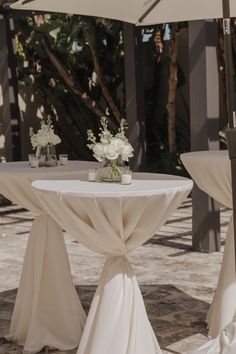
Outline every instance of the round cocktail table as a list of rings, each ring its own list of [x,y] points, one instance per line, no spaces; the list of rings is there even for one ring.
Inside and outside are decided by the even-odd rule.
[[[231,181],[231,176],[230,161],[228,155],[228,151],[203,151],[187,153],[181,155],[181,160],[191,176],[201,190],[207,193],[225,207],[232,208]],[[236,285],[234,259],[233,219],[231,218],[228,229],[223,259],[216,292],[207,317],[207,320],[209,328],[209,335],[213,337],[217,336],[226,325],[232,321],[236,308]]]
[[[78,178],[85,169],[97,167],[97,162],[70,161],[66,166],[50,167],[30,168],[28,162],[15,162],[0,164],[0,193],[10,200],[31,211],[38,215],[33,223],[28,241],[20,282],[11,323],[9,334],[7,338],[24,346],[24,352],[39,352],[45,345],[63,350],[73,349],[78,346],[86,317],[72,282],[67,254],[64,241],[62,229],[45,211],[33,192],[31,184],[35,179],[61,178],[65,179]]]
[[[187,196],[192,187],[192,180],[171,176],[151,174],[134,174],[134,181],[129,185],[102,183],[93,183],[85,181],[65,181],[61,180],[35,181],[32,185],[36,195],[44,209],[63,228],[78,240],[95,252],[100,252],[107,257],[101,276],[88,316],[77,354],[159,354],[161,351],[148,319],[139,287],[135,276],[128,260],[128,253],[141,245],[155,234]]]

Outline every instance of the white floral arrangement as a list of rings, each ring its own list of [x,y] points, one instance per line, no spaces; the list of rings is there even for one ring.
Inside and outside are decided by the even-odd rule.
[[[117,133],[114,135],[109,131],[108,126],[108,122],[106,117],[101,117],[101,124],[99,136],[100,140],[98,143],[92,130],[87,130],[88,140],[89,144],[86,145],[93,151],[93,155],[98,162],[104,162],[105,160],[116,161],[119,159],[122,161],[128,161],[133,155],[133,148],[125,135],[125,131],[127,123],[125,119],[121,119],[120,126]]]
[[[54,133],[54,130],[52,122],[50,118],[49,117],[46,121],[42,120],[40,129],[35,134],[32,127],[30,128],[29,133],[30,138],[33,149],[42,148],[59,144],[61,141],[60,137]]]

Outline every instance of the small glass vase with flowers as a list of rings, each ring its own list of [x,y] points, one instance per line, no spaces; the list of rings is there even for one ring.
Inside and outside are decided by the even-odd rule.
[[[106,117],[101,117],[101,124],[98,142],[92,130],[87,130],[88,142],[89,142],[87,146],[93,151],[93,155],[97,161],[103,163],[103,166],[100,170],[99,176],[101,181],[114,182],[121,182],[121,169],[129,160],[133,155],[133,148],[125,135],[125,129],[127,128],[127,124],[125,119],[121,119],[120,126],[116,134],[112,134],[108,127],[108,121]]]
[[[47,118],[47,120],[42,120],[40,128],[35,134],[32,127],[30,128],[29,133],[30,138],[33,150],[36,150],[36,155],[39,160],[39,166],[53,167],[57,165],[57,161],[56,150],[55,146],[61,142],[61,140],[58,135],[55,134],[52,122],[50,118]]]

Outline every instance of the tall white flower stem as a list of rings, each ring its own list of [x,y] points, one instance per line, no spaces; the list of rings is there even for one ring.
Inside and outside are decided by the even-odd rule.
[[[111,166],[109,178],[111,179],[115,179],[121,176],[121,172],[118,166],[117,165],[117,160],[111,160],[110,163],[110,168]]]

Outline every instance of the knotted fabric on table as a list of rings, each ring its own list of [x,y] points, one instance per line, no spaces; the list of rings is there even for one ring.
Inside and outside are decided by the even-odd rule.
[[[88,184],[88,182],[70,181],[70,186],[64,181],[39,181],[34,183],[36,194],[45,209],[56,221],[79,241],[94,251],[105,254],[107,258],[101,276],[89,313],[77,354],[159,354],[161,351],[148,319],[140,290],[137,281],[127,257],[129,252],[140,246],[157,232],[167,219],[180,204],[190,191],[192,185],[191,181],[179,180],[180,181],[134,181],[135,192],[127,192],[134,187],[126,185],[127,193],[121,185]],[[45,182],[49,187],[45,190],[41,190],[39,182]],[[53,186],[54,191],[50,191],[50,186]],[[104,195],[103,188],[107,191]],[[146,185],[150,187],[145,190]]]
[[[24,346],[24,352],[37,353],[46,345],[62,350],[69,350],[78,347],[83,329],[86,317],[73,284],[62,229],[43,209],[40,203],[34,194],[31,186],[32,180],[43,178],[71,178],[83,174],[80,170],[91,167],[95,167],[94,163],[86,162],[71,162],[66,166],[62,167],[33,169],[29,167],[27,162],[15,162],[0,165],[0,192],[11,201],[35,213],[37,216],[33,223],[28,240],[23,266],[9,333],[6,337]]]

